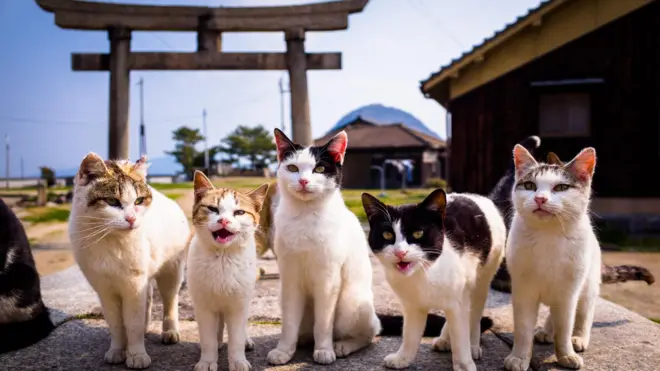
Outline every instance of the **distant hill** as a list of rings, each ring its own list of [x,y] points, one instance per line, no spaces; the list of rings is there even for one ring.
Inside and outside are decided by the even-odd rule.
[[[363,120],[377,125],[402,124],[408,127],[434,137],[439,138],[438,134],[429,128],[412,114],[397,108],[385,106],[381,104],[370,104],[354,110],[343,116],[329,132],[339,129],[349,124],[354,121],[359,117]]]

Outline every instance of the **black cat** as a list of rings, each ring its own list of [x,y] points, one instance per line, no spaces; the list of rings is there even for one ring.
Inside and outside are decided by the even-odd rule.
[[[49,313],[42,300],[40,286],[40,279],[36,269],[28,239],[22,224],[10,208],[0,198],[0,354],[34,344],[49,335],[55,327],[50,318]]]

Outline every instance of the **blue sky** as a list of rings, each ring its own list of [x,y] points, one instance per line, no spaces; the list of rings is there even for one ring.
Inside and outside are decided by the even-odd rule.
[[[343,53],[343,70],[308,71],[313,136],[320,136],[351,110],[367,104],[380,103],[408,111],[445,138],[444,110],[434,101],[424,98],[419,89],[419,82],[459,55],[539,3],[539,0],[509,0],[496,3],[490,0],[371,0],[363,12],[349,16],[349,30],[307,34],[306,50],[310,52],[339,51]],[[63,30],[54,25],[53,15],[40,9],[33,0],[0,0],[0,141],[8,133],[12,149],[10,175],[19,177],[21,157],[24,161],[25,174],[35,174],[43,164],[60,170],[74,168],[89,150],[107,156],[108,72],[71,72],[70,60],[71,52],[109,52],[106,32]],[[285,72],[273,71],[222,71],[160,72],[138,71],[131,73],[130,142],[132,159],[138,156],[139,100],[137,81],[143,76],[145,83],[145,120],[147,127],[148,152],[151,158],[163,157],[173,146],[171,131],[181,125],[201,127],[203,108],[208,112],[207,124],[210,144],[215,144],[237,125],[263,125],[270,129],[280,126],[280,110],[278,81]],[[132,51],[194,51],[197,46],[195,33],[133,32]],[[285,51],[282,33],[234,33],[223,36],[223,50],[228,51]],[[124,0],[115,2],[217,6],[284,5],[319,1],[302,0]],[[0,156],[0,178],[5,176],[4,146]],[[290,121],[287,96],[286,127]]]

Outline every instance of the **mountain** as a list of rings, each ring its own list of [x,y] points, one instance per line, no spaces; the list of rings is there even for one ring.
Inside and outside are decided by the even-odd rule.
[[[430,129],[418,119],[409,113],[397,108],[385,106],[381,104],[370,104],[354,110],[343,116],[329,132],[339,129],[349,124],[359,118],[363,120],[377,125],[402,124],[408,127],[434,137],[439,138],[438,134]]]

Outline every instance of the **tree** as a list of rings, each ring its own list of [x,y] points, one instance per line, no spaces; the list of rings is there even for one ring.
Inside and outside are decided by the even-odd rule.
[[[198,155],[198,152],[195,147],[199,142],[205,139],[201,134],[199,129],[192,129],[185,126],[182,126],[173,131],[173,139],[176,143],[175,150],[166,153],[175,157],[176,161],[182,165],[184,174],[188,180],[192,180],[193,170],[195,163],[195,159]]]
[[[55,185],[56,181],[55,173],[53,169],[49,167],[43,166],[44,167],[40,167],[41,175],[41,179],[45,180],[46,182],[47,187],[51,187]]]
[[[236,163],[241,159],[245,159],[249,161],[251,169],[256,170],[263,169],[276,160],[275,152],[276,148],[273,138],[269,131],[261,125],[253,127],[243,126],[239,126],[232,132],[228,136],[223,139],[220,150],[229,157],[230,163]]]

